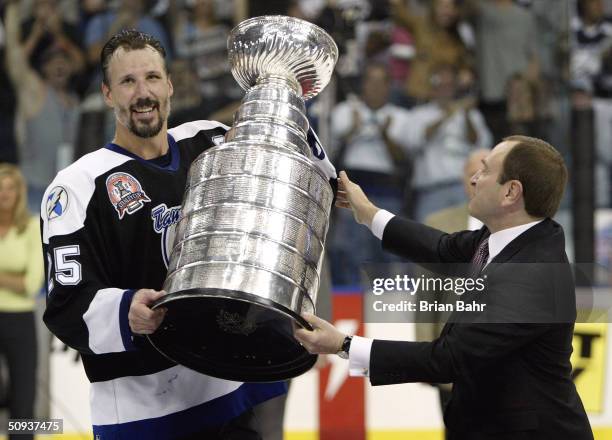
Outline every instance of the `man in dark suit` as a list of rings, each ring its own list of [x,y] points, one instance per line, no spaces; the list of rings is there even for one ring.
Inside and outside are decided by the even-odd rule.
[[[380,238],[385,249],[421,263],[444,263],[450,272],[459,263],[471,264],[470,273],[488,277],[486,293],[480,296],[480,303],[486,303],[487,311],[470,317],[455,316],[455,322],[446,324],[439,338],[431,342],[384,341],[344,335],[327,322],[312,315],[304,315],[315,330],[296,330],[295,337],[312,353],[336,353],[349,358],[351,375],[369,376],[372,385],[413,382],[454,383],[452,397],[443,416],[452,440],[537,440],[593,440],[593,435],[584,409],[571,378],[572,335],[576,311],[573,283],[564,245],[563,229],[550,218],[557,212],[568,174],[562,158],[552,146],[541,140],[514,135],[498,144],[482,162],[482,168],[472,177],[473,194],[469,204],[469,213],[485,224],[480,230],[448,234],[378,209],[367,198],[360,188],[341,172],[337,206],[352,209],[356,221],[367,226]]]

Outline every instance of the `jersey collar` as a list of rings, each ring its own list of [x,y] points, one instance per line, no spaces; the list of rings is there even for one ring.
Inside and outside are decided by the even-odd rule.
[[[169,134],[167,134],[170,156],[171,154],[171,160],[169,164],[164,166],[161,166],[151,160],[147,160],[129,151],[118,145],[111,142],[105,145],[105,148],[115,152],[129,157],[140,162],[159,169],[173,172],[177,170],[180,162],[180,155],[178,147],[173,137]]]

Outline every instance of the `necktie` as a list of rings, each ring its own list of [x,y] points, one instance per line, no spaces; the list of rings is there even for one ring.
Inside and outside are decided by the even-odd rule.
[[[471,263],[471,269],[470,274],[473,278],[478,276],[486,264],[489,257],[488,236],[480,244],[472,258]]]

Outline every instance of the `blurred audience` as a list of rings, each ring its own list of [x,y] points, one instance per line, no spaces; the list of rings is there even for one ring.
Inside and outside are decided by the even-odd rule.
[[[392,0],[393,16],[396,22],[406,28],[411,34],[416,52],[411,64],[405,90],[407,96],[421,103],[432,98],[432,86],[430,82],[433,67],[440,64],[447,64],[455,66],[459,72],[459,78],[464,88],[470,88],[473,84],[474,79],[472,73],[472,55],[466,42],[473,41],[473,35],[471,29],[465,24],[460,22],[460,12],[457,0],[430,0],[427,15],[421,16],[416,14],[406,6],[405,0]]]
[[[612,72],[612,19],[604,15],[604,0],[577,0],[577,14],[571,19],[571,55],[570,59],[571,77],[571,84],[574,90],[602,97],[612,97],[612,82],[609,78]]]
[[[410,115],[409,141],[414,157],[414,173],[412,178],[413,200],[413,216],[418,221],[422,221],[433,212],[460,203],[465,200],[463,181],[463,169],[465,161],[473,150],[492,147],[493,139],[481,113],[476,107],[476,100],[474,96],[460,94],[458,74],[457,68],[452,65],[439,65],[432,70],[431,84],[433,96],[432,102],[413,108]]]
[[[324,95],[307,102],[311,122],[323,139],[333,139],[329,149],[335,164],[372,195],[374,203],[393,212],[410,210],[414,217],[445,231],[478,228],[478,222],[467,215],[465,179],[487,149],[506,135],[520,133],[547,138],[543,121],[557,116],[557,137],[569,140],[569,97],[575,110],[594,111],[595,177],[598,207],[612,206],[612,18],[605,15],[605,0],[576,0],[567,38],[567,8],[557,0],[260,0],[0,0],[0,162],[18,163],[28,185],[17,168],[0,163],[0,259],[0,350],[10,366],[10,408],[12,418],[31,418],[35,384],[36,344],[32,316],[33,298],[43,277],[37,222],[28,217],[26,207],[38,213],[43,191],[57,171],[79,156],[107,142],[112,134],[112,112],[105,107],[99,93],[100,77],[97,67],[103,42],[122,28],[135,28],[153,35],[167,48],[174,91],[169,126],[196,119],[214,119],[231,125],[233,114],[244,94],[230,73],[226,43],[230,31],[243,17],[270,14],[290,15],[311,21],[326,29],[338,44],[340,56],[333,78]],[[357,286],[360,282],[359,266],[366,262],[391,262],[390,257],[381,251],[380,242],[342,210],[335,210],[327,242],[334,286]],[[260,414],[270,438],[281,438],[283,401],[276,401]],[[438,330],[434,324],[430,329],[432,338]]]
[[[15,124],[16,102],[15,90],[10,80],[6,66],[6,34],[3,19],[4,17],[2,5],[0,3],[0,84],[2,84],[0,90],[0,162],[17,163],[17,145],[15,135]]]
[[[166,50],[168,59],[172,59],[172,47],[167,33],[162,24],[148,14],[146,0],[131,0],[129,1],[120,1],[116,7],[107,7],[107,9],[92,16],[88,22],[85,31],[84,37],[87,54],[87,59],[90,65],[95,66],[99,63],[100,52],[105,42],[114,34],[123,29],[132,28],[149,34],[158,39]],[[96,80],[94,85],[95,93],[99,93],[99,85]]]
[[[412,209],[418,219],[461,198],[460,171],[464,160],[473,149],[486,147],[510,132],[540,135],[546,139],[548,131],[542,131],[544,118],[556,117],[557,136],[563,137],[570,124],[549,109],[563,114],[564,73],[561,62],[551,63],[554,51],[563,52],[560,36],[563,29],[556,0],[527,1],[505,0],[273,0],[264,3],[253,0],[145,0],[123,1],[91,0],[5,0],[0,7],[17,3],[26,20],[14,14],[21,26],[0,26],[0,80],[4,85],[0,90],[0,161],[19,162],[30,184],[30,209],[38,210],[40,189],[46,186],[56,169],[71,160],[72,145],[79,156],[109,140],[109,112],[100,98],[97,66],[100,48],[109,35],[124,27],[134,27],[159,37],[172,55],[168,63],[175,90],[169,125],[177,125],[188,119],[217,119],[229,125],[243,93],[230,74],[225,40],[233,26],[244,17],[272,13],[290,15],[317,23],[330,32],[340,48],[340,57],[333,79],[323,96],[307,102],[311,121],[326,143],[333,137],[337,166],[349,168],[360,179],[378,187],[378,192],[392,205]],[[612,110],[612,22],[604,13],[604,0],[577,0],[576,16],[571,22],[570,81],[574,106],[595,110],[596,171],[599,207],[610,205]],[[76,99],[83,89],[73,75],[80,73],[90,87],[83,100]],[[379,259],[378,248],[364,247],[360,259]],[[351,241],[340,254],[353,258],[357,247]],[[552,68],[559,79],[550,81]],[[545,77],[541,66],[549,66]],[[79,134],[75,142],[75,125]]]
[[[78,13],[79,17],[78,25],[80,33],[83,35],[85,35],[86,28],[92,18],[106,11],[107,5],[107,0],[80,0],[79,3]],[[87,61],[89,64],[89,60],[87,57]],[[91,63],[89,67],[92,67]],[[88,57],[88,54],[85,55]]]
[[[81,47],[82,37],[78,27],[64,20],[60,12],[58,0],[34,0],[32,10],[32,17],[26,20],[22,25],[22,45],[25,55],[32,66],[38,70],[42,69],[42,62],[45,53],[52,49],[60,49],[69,53],[74,73],[80,73],[85,69],[86,61],[84,53]]]
[[[0,354],[5,358],[9,373],[8,416],[12,419],[34,419],[34,406],[36,390],[37,344],[34,315],[35,295],[41,289],[43,281],[43,260],[38,218],[30,216],[27,209],[27,193],[24,178],[15,165],[7,164],[0,164]],[[33,439],[33,435],[11,434],[9,440]]]
[[[389,73],[384,65],[372,64],[365,68],[362,85],[362,91],[359,97],[352,97],[336,106],[331,115],[331,130],[334,141],[332,157],[337,169],[345,169],[352,180],[359,183],[375,201],[376,205],[393,212],[402,212],[403,192],[410,169],[407,159],[407,134],[412,124],[408,111],[388,102],[391,84]],[[364,228],[353,221],[351,212],[343,210],[336,210],[329,248],[333,284],[348,285],[355,285],[359,283],[359,265],[366,261],[379,262],[390,261],[388,253],[383,253],[378,240]]]
[[[511,122],[527,123],[535,118],[534,104],[530,89],[539,81],[539,67],[537,53],[537,31],[535,19],[532,11],[516,4],[511,0],[467,0],[467,13],[475,25],[476,37],[476,63],[480,94],[480,108],[493,134],[494,141],[498,142],[504,137],[512,133]]]
[[[233,115],[234,111],[237,109],[238,103],[227,104],[227,100],[221,97],[205,98],[200,92],[198,77],[196,72],[190,61],[186,59],[176,59],[171,62],[170,69],[174,92],[172,98],[172,111],[169,116],[168,123],[169,127],[174,127],[183,123],[190,121],[202,119],[210,119],[219,121],[228,125],[232,125]]]
[[[71,77],[77,64],[76,52],[53,46],[48,47],[40,58],[40,74],[28,61],[27,54],[21,39],[17,2],[12,2],[7,6],[5,16],[7,40],[6,63],[11,81],[17,92],[17,118],[19,153],[19,161],[22,171],[28,182],[28,197],[30,210],[35,213],[39,212],[43,192],[58,170],[68,165],[72,160],[73,144],[78,122],[78,97],[69,89]]]
[[[216,99],[223,105],[242,98],[243,92],[232,77],[229,67],[227,47],[227,40],[231,27],[217,19],[214,0],[187,0],[187,9],[177,15],[173,30],[174,39],[177,56],[189,60],[195,68],[200,88],[200,93],[204,99]]]
[[[572,38],[570,64],[570,80],[572,88],[572,103],[576,110],[594,109],[594,122],[596,157],[595,173],[596,191],[596,205],[602,207],[610,206],[612,201],[610,193],[612,189],[612,149],[609,144],[612,134],[612,18],[604,16],[604,0],[577,0],[577,13],[571,21]]]

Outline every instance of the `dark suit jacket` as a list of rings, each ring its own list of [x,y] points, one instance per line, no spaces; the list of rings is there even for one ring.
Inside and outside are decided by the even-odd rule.
[[[373,341],[370,362],[370,380],[373,385],[413,382],[454,383],[453,396],[444,413],[445,424],[460,439],[480,440],[484,439],[591,440],[593,436],[584,408],[571,379],[572,334],[576,312],[574,286],[564,246],[564,234],[560,225],[548,218],[516,238],[497,255],[483,273],[488,275],[487,290],[483,299],[491,311],[471,323],[447,323],[439,338],[431,342]],[[491,234],[485,229],[447,234],[412,221],[394,217],[385,228],[383,238],[384,248],[418,263],[469,263],[481,240]]]

